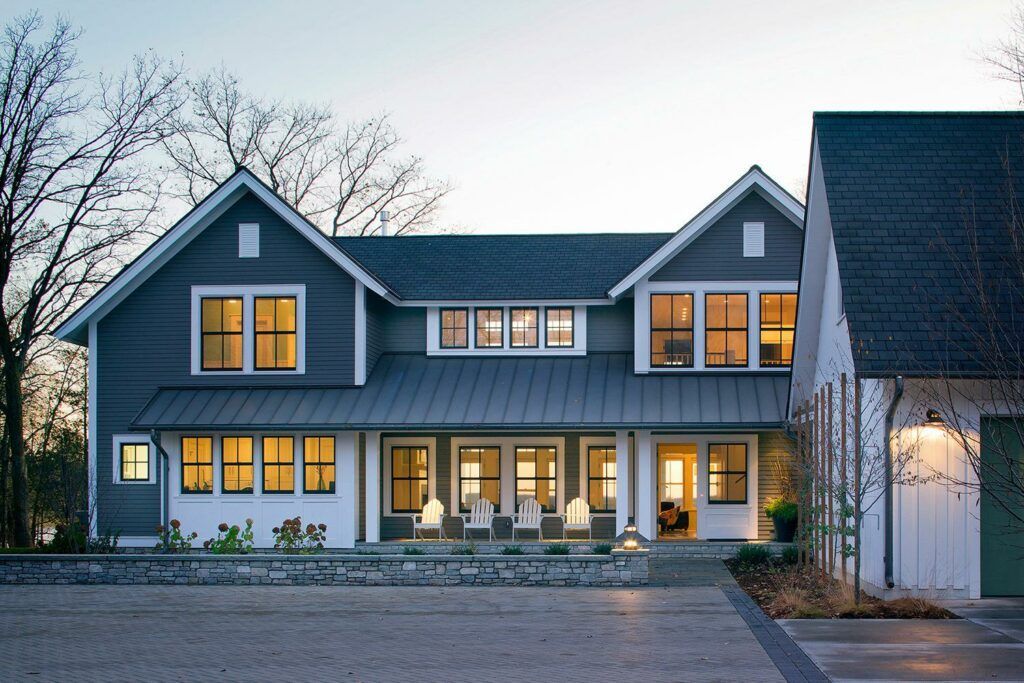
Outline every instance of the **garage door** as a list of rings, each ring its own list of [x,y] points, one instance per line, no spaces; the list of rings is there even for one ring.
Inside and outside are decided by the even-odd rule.
[[[995,419],[982,420],[982,477],[993,485],[981,487],[981,592],[983,596],[1024,596],[1024,532],[1020,518],[1024,517],[1024,500],[1020,492],[1024,474],[1024,449],[1017,430],[1007,421]],[[1008,482],[1017,482],[1016,487]]]

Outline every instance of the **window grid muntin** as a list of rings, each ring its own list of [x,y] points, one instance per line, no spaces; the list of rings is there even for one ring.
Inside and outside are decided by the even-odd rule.
[[[572,348],[574,344],[574,309],[570,307],[550,307],[545,309],[545,340],[547,348]]]
[[[675,292],[651,294],[650,301],[650,362],[652,367],[687,368],[694,368],[694,297],[693,293]],[[680,342],[689,342],[689,352],[673,353],[655,352],[655,336],[668,333],[668,341],[677,342],[677,334]],[[668,298],[669,308],[669,326],[655,326],[656,317],[655,312],[656,302]],[[688,326],[676,326],[674,312],[676,308],[677,302],[688,302]],[[672,363],[668,359],[674,356],[690,357],[688,362]],[[663,357],[661,362],[656,361],[657,357]]]
[[[303,441],[303,492],[309,494],[334,494],[336,490],[336,453],[335,440],[333,436],[304,436]],[[328,478],[330,482],[325,489],[321,486]],[[315,482],[316,486],[310,486]]]
[[[253,301],[253,322],[254,340],[253,357],[254,369],[258,371],[279,370],[293,370],[297,369],[298,341],[297,327],[298,323],[298,301],[296,296],[256,296]],[[256,327],[258,319],[256,312],[260,307],[261,302],[272,301],[273,319],[271,330],[260,330]],[[261,365],[259,355],[260,339],[271,336],[274,361],[274,365]],[[279,327],[279,303],[290,302],[292,309],[292,325],[290,330],[285,327]],[[290,337],[292,341],[293,357],[290,365],[281,365],[279,343],[282,338],[286,340]]]
[[[749,494],[749,453],[748,444],[741,442],[717,442],[708,444],[708,504],[746,504]],[[743,483],[743,499],[712,498],[712,492],[716,484],[715,479],[719,479],[718,487],[725,486],[724,490],[728,492],[728,476],[737,476]],[[726,449],[724,458],[725,468],[712,472],[711,468],[712,462],[712,453],[716,447],[722,447]],[[728,451],[733,448],[742,448],[743,456],[743,470],[729,469],[730,452]]]
[[[460,446],[458,467],[459,479],[459,490],[458,499],[460,512],[469,512],[472,505],[465,505],[466,493],[476,493],[478,499],[484,497],[485,482],[494,482],[494,488],[496,492],[494,499],[488,498],[494,505],[496,513],[500,511],[501,469],[501,450],[499,446]],[[475,453],[479,467],[479,476],[464,476],[464,464],[474,464],[466,462],[466,456]],[[497,456],[493,460],[497,465],[497,471],[492,475],[484,476],[484,451],[490,451]],[[474,483],[476,491],[471,490]]]
[[[537,348],[539,345],[539,308],[533,307],[517,307],[510,309],[510,346],[514,348]],[[533,313],[532,327],[523,320],[517,325],[516,317],[517,313]],[[521,341],[517,344],[517,333],[522,337]],[[532,332],[532,343],[528,342],[530,332]]]
[[[440,333],[439,342],[440,348],[468,348],[468,326],[469,314],[467,308],[448,308],[440,310],[439,317]],[[451,342],[446,344],[446,332],[449,336]],[[461,313],[461,325],[457,322]],[[461,331],[461,343],[457,342]],[[447,321],[446,314],[450,314]]]
[[[215,297],[200,297],[200,370],[205,371],[222,371],[229,372],[242,371],[244,363],[244,327],[245,321],[243,297],[235,296],[227,296]],[[238,309],[238,324],[237,329],[226,329],[229,318],[225,318],[224,307],[225,302],[237,303]],[[218,330],[206,330],[206,308],[208,303],[218,305],[219,312],[218,319]],[[221,366],[207,366],[207,347],[213,344],[219,344],[221,353]],[[237,338],[237,365],[226,366],[224,362],[225,354],[229,342],[233,342]]]
[[[520,482],[533,482],[534,492],[533,496],[541,505],[542,512],[551,513],[556,512],[557,498],[557,477],[558,473],[557,456],[557,448],[553,446],[515,446],[515,479],[516,509],[526,498],[520,499]],[[550,462],[554,471],[548,476],[539,476],[539,455],[541,451],[550,451],[551,458]],[[520,476],[519,467],[521,461],[520,454],[527,455],[529,451],[533,452],[532,462],[534,469],[534,476]],[[548,504],[542,503],[537,495],[543,482],[547,491]],[[523,459],[523,464],[527,463],[530,459]]]
[[[763,368],[783,368],[792,366],[792,355],[795,342],[795,314],[797,293],[788,292],[767,292],[760,294],[759,303],[760,318],[759,323],[759,365]],[[779,297],[778,308],[778,322],[766,322],[766,298],[773,297]],[[771,355],[765,353],[765,347],[778,345],[780,362],[766,361],[766,356]],[[785,319],[786,299],[792,300],[794,316],[791,324],[787,325]],[[786,332],[790,333],[789,354],[788,363],[785,357],[783,338]],[[764,341],[766,332],[777,335],[777,341],[770,342],[766,345]]]
[[[502,348],[504,344],[503,331],[503,308],[476,308],[475,313],[475,347],[480,348]]]
[[[593,512],[611,513],[616,511],[617,495],[617,471],[616,448],[609,446],[589,446],[587,453],[587,494],[590,507]],[[602,492],[600,500],[595,500],[592,494],[596,482]],[[599,462],[604,466],[596,476],[594,455],[597,454]],[[609,476],[606,467],[610,463],[613,467],[615,473]],[[614,500],[616,504],[608,506],[609,500]]]
[[[120,480],[126,482],[133,482],[148,481],[150,477],[149,472],[149,447],[147,443],[141,442],[125,442],[120,444],[120,458],[119,462]],[[140,472],[144,475],[140,477]],[[130,471],[131,475],[126,474]]]
[[[395,513],[413,513],[420,512],[429,499],[428,481],[429,473],[429,450],[427,446],[402,445],[391,447],[391,473],[392,484],[391,511]],[[396,494],[404,488],[408,499],[411,504],[417,497],[421,502],[415,506],[402,507],[396,504],[400,497]],[[422,476],[413,476],[414,454],[422,456]],[[408,475],[395,474],[401,472],[397,456],[404,456],[405,460],[404,470]]]
[[[725,293],[705,293],[705,367],[747,367],[749,363],[749,298],[747,292],[729,292]],[[724,296],[725,318],[725,327],[712,327],[708,325],[710,304],[711,299]],[[738,348],[742,350],[742,362],[727,363],[730,334],[742,334],[743,344]],[[723,362],[719,363],[711,362],[712,354],[710,340],[712,333],[720,333],[724,334]],[[730,310],[742,310],[745,323],[742,327],[730,325]],[[742,306],[737,308],[730,305],[731,298],[738,298],[742,300]]]
[[[295,487],[294,456],[294,438],[289,436],[264,436],[262,440],[263,446],[262,469],[262,493],[267,494],[293,494]],[[268,484],[272,479],[267,475],[272,472],[276,474],[277,488],[269,488]],[[280,484],[286,473],[290,484],[289,489],[281,488]],[[282,449],[283,445],[287,445],[287,459],[282,459]],[[271,443],[275,444],[273,448],[267,448]]]
[[[253,448],[253,438],[248,436],[226,436],[221,439],[222,476],[221,474],[222,493],[229,494],[252,494],[255,490],[255,478]],[[243,485],[248,481],[248,487]]]
[[[196,436],[182,436],[181,441],[181,476],[180,489],[182,494],[189,495],[204,495],[213,493],[213,458],[212,437]],[[195,483],[195,488],[187,488],[190,481]]]

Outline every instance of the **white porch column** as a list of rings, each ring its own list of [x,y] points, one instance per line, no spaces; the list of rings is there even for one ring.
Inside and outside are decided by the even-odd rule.
[[[636,468],[637,480],[636,523],[640,534],[650,540],[654,540],[656,536],[655,511],[654,499],[656,486],[654,476],[656,468],[655,464],[650,431],[635,431],[637,461]]]
[[[353,548],[358,535],[359,521],[358,451],[358,432],[340,432],[337,436],[336,458],[338,466],[337,482],[339,487],[341,511],[341,528],[338,539],[338,547]]]
[[[622,430],[615,433],[616,471],[616,510],[614,536],[619,536],[628,522],[631,506],[631,483],[629,443],[628,431]]]
[[[365,541],[369,543],[375,543],[380,541],[380,523],[381,519],[380,498],[380,431],[365,432]]]

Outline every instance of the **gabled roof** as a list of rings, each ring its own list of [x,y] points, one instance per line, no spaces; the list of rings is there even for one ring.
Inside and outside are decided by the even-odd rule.
[[[383,354],[364,387],[195,387],[159,389],[133,421],[135,427],[163,429],[296,429],[428,429],[481,428],[503,429],[597,427],[735,429],[777,428],[783,422],[788,378],[784,375],[634,375],[632,354],[595,354],[583,357],[433,358],[419,355]]]
[[[339,266],[371,290],[382,296],[391,294],[389,289],[329,238],[291,207],[278,195],[247,169],[241,167],[120,272],[61,325],[54,333],[59,339],[85,344],[87,322],[106,313],[157,270],[202,231],[248,190],[254,194]]]
[[[381,237],[342,237],[334,240],[403,299],[408,301],[485,300],[605,299],[609,288],[670,237],[671,233],[616,233],[608,234],[461,235]]]
[[[804,216],[804,206],[755,164],[728,188],[656,250],[609,289],[608,294],[616,298],[621,296],[640,280],[654,272],[703,233],[711,225],[751,192],[756,192],[802,229]]]
[[[1008,296],[999,318],[1008,343],[1024,341],[1024,319],[1020,310],[1019,261],[1013,262],[1007,222],[1024,190],[1024,112],[883,112],[849,113],[815,113],[814,127],[841,280],[844,305],[852,339],[855,367],[864,376],[983,373],[975,332],[986,324],[972,289],[962,276],[972,232],[977,236],[978,267],[990,285],[1003,288],[992,296]],[[960,311],[955,317],[949,313],[952,304]]]

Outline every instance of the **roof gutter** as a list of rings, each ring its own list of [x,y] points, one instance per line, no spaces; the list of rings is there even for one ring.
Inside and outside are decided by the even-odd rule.
[[[894,394],[885,415],[884,437],[885,495],[884,515],[885,535],[884,567],[885,575],[884,579],[887,588],[894,588],[893,530],[894,526],[894,509],[892,497],[893,489],[893,467],[891,442],[894,417],[899,402],[904,392],[904,376],[896,376],[894,382]]]

